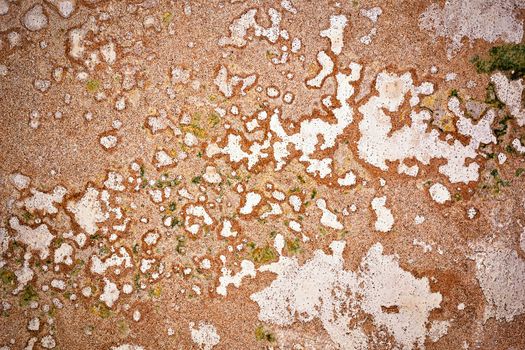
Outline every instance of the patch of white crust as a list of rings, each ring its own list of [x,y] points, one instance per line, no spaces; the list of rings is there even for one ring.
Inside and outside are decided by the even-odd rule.
[[[525,8],[525,2],[518,0],[472,0],[468,1],[458,0],[445,1],[444,7],[440,7],[440,3],[433,3],[420,15],[419,24],[421,29],[433,31],[437,37],[444,37],[448,40],[447,53],[449,60],[462,48],[462,39],[466,37],[471,42],[480,39],[490,43],[500,40],[509,43],[521,43],[523,36],[523,21],[519,19],[519,9]]]
[[[443,204],[450,200],[451,196],[449,190],[443,185],[439,183],[437,183],[432,185],[429,189],[429,193],[431,197],[435,202],[439,204]]]
[[[282,8],[289,12],[293,14],[297,14],[297,10],[294,6],[292,2],[293,1],[287,0],[281,0],[280,4]]]
[[[106,149],[110,149],[115,147],[116,146],[118,142],[118,138],[116,136],[112,135],[108,135],[106,136],[102,136],[99,141],[102,146]]]
[[[374,23],[376,23],[380,15],[382,15],[383,12],[381,8],[379,7],[374,7],[367,10],[368,9],[361,9],[360,11],[360,15],[366,17],[372,21]]]
[[[341,52],[344,45],[343,38],[344,34],[344,30],[347,25],[348,21],[346,16],[342,15],[331,15],[330,18],[330,28],[320,31],[320,36],[324,37],[329,39],[331,43],[331,51],[338,56]]]
[[[67,204],[67,209],[73,214],[78,225],[89,235],[95,234],[98,230],[97,224],[105,221],[106,218],[102,210],[101,204],[98,199],[99,191],[92,187],[88,187],[83,197],[79,200],[77,202],[71,201]]]
[[[62,203],[64,196],[67,192],[65,188],[61,186],[56,186],[52,193],[45,193],[32,188],[31,189],[32,196],[24,200],[24,204],[27,209],[32,210],[40,210],[48,214],[56,214],[59,210],[55,207],[54,203]]]
[[[512,145],[516,150],[516,151],[523,154],[524,152],[525,154],[525,146],[521,143],[520,139],[516,138],[512,141]]]
[[[231,284],[238,288],[239,288],[241,282],[244,277],[255,277],[256,273],[255,267],[252,261],[246,260],[242,260],[241,265],[241,271],[232,276],[232,271],[225,267],[225,266],[221,268],[222,276],[219,277],[219,285],[216,289],[217,294],[224,296],[228,295],[227,294],[227,287]]]
[[[439,307],[442,299],[441,294],[431,292],[427,277],[419,279],[408,272],[401,269],[395,256],[383,255],[383,246],[378,243],[371,247],[361,264],[357,272],[344,270],[344,262],[342,254],[346,244],[342,241],[333,241],[330,246],[333,254],[329,256],[320,250],[316,250],[313,257],[300,266],[297,258],[281,256],[278,262],[263,266],[258,270],[276,273],[277,277],[268,287],[250,296],[260,307],[259,320],[284,326],[293,324],[296,319],[304,323],[318,318],[332,340],[342,349],[368,349],[368,339],[358,322],[353,322],[360,310],[371,315],[376,326],[387,330],[404,349],[413,349],[415,345],[422,347],[428,332],[426,328],[430,312]],[[396,307],[398,312],[387,312],[382,308]]]
[[[100,296],[99,299],[103,302],[110,308],[111,308],[118,299],[120,294],[120,292],[116,284],[112,282],[108,279],[104,277],[104,281],[105,285],[104,284],[103,292]]]
[[[337,181],[340,186],[351,186],[355,184],[356,184],[356,176],[352,171],[348,171],[343,178],[339,178]]]
[[[377,197],[372,200],[371,206],[375,213],[377,218],[374,225],[376,230],[380,232],[388,232],[392,229],[394,222],[394,218],[390,209],[386,207],[386,195],[381,197]]]
[[[54,263],[57,264],[64,263],[62,264],[71,265],[73,262],[72,256],[73,254],[73,247],[67,243],[62,243],[59,248],[55,249],[54,256]]]
[[[246,160],[248,170],[251,170],[260,160],[268,157],[268,153],[265,153],[264,150],[269,149],[271,145],[270,143],[271,133],[267,133],[268,139],[265,139],[262,143],[254,142],[248,147],[248,152],[244,151],[241,144],[242,138],[240,135],[232,134],[228,134],[227,143],[224,148],[220,148],[215,142],[207,146],[206,153],[207,157],[212,157],[218,154],[228,155],[231,162],[237,163]]]
[[[216,85],[218,89],[224,96],[228,98],[233,96],[235,88],[240,85],[240,92],[242,96],[246,96],[246,89],[250,88],[257,80],[257,75],[255,74],[249,75],[243,78],[239,76],[235,75],[228,77],[228,71],[226,67],[221,65],[217,74],[214,80],[214,84]]]
[[[123,184],[124,179],[122,175],[116,172],[109,171],[108,173],[106,181],[104,182],[104,186],[109,189],[117,191],[122,191],[126,188]]]
[[[38,31],[45,28],[48,24],[48,20],[47,16],[44,12],[43,6],[39,4],[36,4],[24,14],[23,19],[23,23],[26,28],[30,31]]]
[[[49,230],[46,224],[42,224],[34,229],[28,226],[22,225],[17,217],[10,217],[9,222],[10,228],[16,231],[16,235],[12,238],[27,245],[31,250],[39,251],[39,255],[40,259],[46,259],[49,254],[49,248],[50,244],[54,237]]]
[[[202,350],[210,350],[220,342],[220,337],[214,325],[200,321],[198,328],[194,328],[195,324],[192,322],[189,323],[189,328],[191,333],[191,337],[194,343],[198,345]]]
[[[109,349],[112,350],[143,350],[145,349],[141,346],[129,344],[124,344],[122,345],[117,346],[113,346]]]
[[[318,147],[322,151],[334,147],[336,143],[336,139],[353,120],[353,110],[347,101],[354,93],[354,88],[351,83],[359,79],[362,66],[356,63],[351,63],[349,66],[352,72],[348,75],[340,72],[335,76],[337,85],[336,90],[336,98],[340,105],[339,107],[333,109],[332,112],[336,120],[333,124],[319,118],[315,118],[301,121],[298,133],[290,135],[286,133],[285,128],[282,124],[277,109],[272,115],[270,121],[270,130],[281,140],[273,143],[273,150],[276,163],[275,171],[279,171],[286,163],[286,158],[291,154],[287,149],[288,145],[292,144],[301,154],[299,161],[308,163],[306,170],[307,172],[318,175],[323,178],[330,174],[332,170],[330,166],[333,160],[332,158],[317,159],[312,157],[316,150],[319,140],[319,136],[322,136],[323,143]]]
[[[155,167],[159,169],[159,168],[166,167],[172,165],[177,161],[174,159],[163,150],[160,150],[155,153],[155,158],[156,164],[155,162]]]
[[[90,269],[92,273],[95,273],[100,275],[104,275],[108,269],[112,267],[116,267],[129,268],[133,266],[131,257],[127,251],[125,247],[120,247],[119,252],[120,255],[114,253],[109,257],[103,261],[96,255],[91,256],[91,265]]]
[[[240,16],[239,18],[235,19],[229,27],[230,35],[229,37],[221,37],[218,42],[219,46],[231,46],[242,47],[247,44],[245,37],[250,29],[253,29],[256,37],[264,37],[272,43],[276,43],[279,37],[283,35],[279,27],[282,19],[281,14],[273,8],[269,8],[268,13],[271,22],[271,26],[267,28],[260,26],[257,22],[255,18],[258,9],[250,9]]]
[[[339,222],[337,216],[327,208],[326,200],[322,199],[318,199],[316,202],[317,207],[322,211],[322,215],[320,221],[323,226],[338,230],[343,229],[343,225]]]
[[[432,342],[436,342],[444,336],[446,335],[450,326],[450,321],[446,320],[434,320],[436,321],[432,321],[430,327],[428,336]]]
[[[203,179],[207,182],[211,184],[220,184],[222,181],[221,175],[217,172],[217,169],[213,166],[207,166],[203,175]]]
[[[198,232],[200,228],[200,224],[194,223],[196,224],[190,224],[190,218],[191,216],[199,218],[203,218],[202,219],[205,225],[213,225],[213,220],[206,210],[203,206],[190,204],[187,207],[185,211],[184,225],[186,230],[194,235]]]
[[[523,79],[513,80],[509,80],[504,74],[497,72],[491,76],[491,82],[494,83],[497,97],[508,107],[510,112],[517,122],[519,126],[525,126],[525,108],[522,107],[522,97],[524,88]]]
[[[476,262],[476,277],[480,285],[486,300],[484,316],[485,321],[493,317],[497,320],[511,322],[515,317],[525,313],[525,294],[522,287],[525,286],[525,260],[519,256],[515,250],[496,243],[497,244],[487,244],[477,251],[474,257]]]
[[[317,75],[306,82],[307,85],[314,88],[321,88],[323,81],[332,73],[334,68],[334,64],[331,58],[327,55],[325,51],[319,51],[317,55],[317,60],[321,66],[321,69]]]
[[[225,220],[224,219],[223,224],[220,234],[221,236],[226,238],[231,237],[236,237],[238,233],[237,231],[233,230],[232,231],[233,226],[230,220]]]
[[[478,155],[477,151],[481,143],[489,143],[496,142],[490,126],[495,117],[495,110],[489,110],[477,124],[473,124],[472,120],[464,115],[459,106],[459,100],[453,96],[449,101],[448,107],[458,119],[456,125],[460,133],[470,138],[470,142],[466,146],[457,139],[450,143],[439,138],[440,134],[435,128],[427,132],[429,122],[432,117],[429,111],[423,110],[410,112],[411,124],[392,132],[391,117],[384,112],[397,112],[409,91],[411,95],[410,104],[414,108],[419,102],[419,94],[429,95],[434,91],[431,83],[424,83],[418,87],[414,86],[411,74],[407,72],[401,75],[394,73],[380,72],[377,77],[375,89],[379,92],[379,96],[373,96],[358,109],[363,114],[363,119],[359,124],[361,136],[358,142],[359,157],[371,164],[385,171],[389,169],[386,161],[400,161],[400,166],[406,158],[414,158],[427,166],[432,158],[444,158],[447,162],[438,168],[440,173],[444,174],[452,183],[476,181],[479,179],[479,164],[474,161],[467,164],[468,159],[475,159]],[[409,168],[398,168],[398,172],[407,172]]]
[[[74,12],[76,8],[76,0],[45,0],[48,2],[52,4],[57,10],[60,15],[64,18],[69,18]]]
[[[29,185],[31,181],[29,177],[24,175],[20,173],[15,173],[10,176],[11,181],[16,188],[16,189],[21,190],[26,189]]]
[[[247,215],[252,213],[254,208],[260,203],[262,198],[261,195],[255,192],[248,192],[246,195],[245,199],[246,201],[244,205],[240,208],[239,212],[243,215]]]

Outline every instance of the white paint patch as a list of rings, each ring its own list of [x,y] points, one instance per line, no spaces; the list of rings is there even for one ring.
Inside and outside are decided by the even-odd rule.
[[[317,55],[317,60],[321,66],[321,69],[317,75],[313,78],[309,79],[306,83],[308,86],[316,88],[321,88],[323,81],[332,73],[334,68],[334,64],[331,58],[327,55],[325,51],[319,51]]]
[[[30,226],[21,225],[17,217],[10,217],[9,222],[10,228],[16,231],[16,234],[13,239],[21,242],[29,247],[29,249],[39,251],[39,255],[40,259],[46,259],[49,254],[49,248],[50,244],[54,237],[49,230],[46,224],[42,224],[37,227],[33,230]]]
[[[236,237],[238,232],[232,230],[232,224],[230,220],[224,220],[223,222],[223,226],[220,233],[221,235],[222,236],[226,238],[231,237]]]
[[[493,317],[497,320],[511,322],[515,317],[525,313],[525,293],[523,293],[523,287],[525,284],[525,261],[519,256],[515,250],[496,244],[487,245],[483,246],[481,251],[478,250],[474,257],[476,264],[476,275],[486,300],[484,316],[485,321]]]
[[[326,200],[322,199],[318,199],[316,202],[317,207],[322,211],[322,215],[320,221],[321,225],[334,229],[338,230],[343,229],[343,225],[339,222],[337,216],[327,208]]]
[[[56,186],[52,193],[47,193],[41,192],[33,188],[29,191],[32,193],[32,196],[24,200],[24,204],[27,209],[32,210],[39,210],[45,213],[50,214],[56,214],[58,211],[54,203],[61,203],[67,191],[64,187],[60,186]]]
[[[242,260],[241,265],[241,271],[232,276],[232,271],[225,267],[221,268],[222,275],[219,279],[219,285],[216,289],[216,291],[219,295],[226,296],[227,294],[227,288],[231,283],[237,288],[239,288],[242,280],[245,277],[250,277],[254,278],[256,274],[255,266],[252,261],[246,260]]]
[[[341,52],[344,45],[343,39],[344,35],[344,30],[347,25],[348,21],[345,15],[331,15],[330,18],[330,28],[320,31],[320,36],[324,37],[329,39],[331,43],[331,51],[338,56]]]
[[[246,201],[243,207],[240,208],[239,213],[243,215],[247,215],[252,213],[254,208],[260,203],[262,198],[261,195],[255,192],[248,192],[246,195],[245,199]]]
[[[304,323],[318,318],[332,340],[342,349],[368,349],[368,339],[358,322],[353,322],[360,310],[372,316],[375,325],[387,330],[404,349],[413,349],[415,344],[422,347],[428,332],[426,328],[430,311],[439,307],[442,299],[441,294],[431,292],[427,278],[418,279],[400,268],[395,256],[383,255],[383,247],[378,243],[372,246],[362,261],[358,272],[344,270],[344,262],[342,255],[345,245],[343,241],[333,241],[330,246],[333,254],[329,256],[320,250],[316,250],[312,258],[300,265],[295,257],[281,256],[278,262],[262,266],[259,271],[268,271],[277,274],[277,278],[266,288],[250,296],[260,307],[259,320],[284,326],[293,324],[296,319]],[[399,312],[392,313],[383,311],[383,307],[396,307]]]
[[[429,193],[432,199],[439,204],[443,204],[452,199],[449,191],[445,186],[440,183],[434,183],[429,189]]]
[[[30,31],[38,31],[45,28],[48,24],[48,19],[45,13],[44,14],[44,9],[42,5],[36,4],[24,14],[23,19],[23,23],[26,28]]]
[[[418,87],[414,86],[410,72],[400,75],[393,73],[380,72],[377,77],[375,89],[379,92],[379,96],[373,96],[359,108],[364,118],[359,124],[361,136],[358,142],[359,157],[371,164],[385,171],[389,169],[386,162],[393,162],[413,158],[426,165],[430,164],[431,158],[444,158],[447,162],[438,168],[439,172],[445,175],[452,183],[476,181],[479,179],[479,164],[474,161],[467,164],[467,159],[474,159],[479,155],[477,151],[481,143],[494,143],[495,139],[490,126],[495,117],[495,112],[490,109],[476,125],[462,113],[459,107],[459,101],[456,97],[449,100],[449,108],[458,117],[457,126],[460,133],[470,138],[470,142],[466,146],[458,140],[450,142],[439,139],[440,133],[434,129],[427,132],[428,124],[432,117],[429,111],[423,110],[410,112],[411,124],[392,132],[392,125],[390,116],[384,113],[384,108],[389,112],[396,112],[404,101],[407,93],[411,94],[410,103],[412,107],[416,106],[419,102],[418,94],[428,95],[433,92],[432,84],[424,82]],[[408,169],[397,169],[402,172]]]
[[[352,171],[348,171],[343,178],[339,178],[337,181],[340,186],[351,186],[355,184],[356,184],[356,176]]]
[[[523,84],[523,79],[513,80],[509,80],[504,74],[497,72],[491,76],[491,82],[494,83],[497,97],[508,107],[513,117],[515,117],[519,126],[525,126],[525,108],[522,107],[522,97],[525,86]]]
[[[206,323],[202,321],[199,324],[198,328],[194,328],[195,324],[192,322],[189,323],[189,328],[191,333],[191,337],[194,343],[198,345],[202,350],[211,350],[214,346],[218,345],[220,341],[220,337],[217,332],[217,329],[211,324]]]
[[[112,282],[108,279],[104,277],[104,282],[105,284],[103,289],[103,293],[101,294],[99,299],[105,303],[110,309],[118,299],[120,294],[120,292],[116,284]]]
[[[458,0],[446,1],[443,8],[437,3],[431,4],[421,15],[419,19],[419,25],[421,29],[433,31],[437,37],[444,37],[448,39],[447,54],[449,59],[455,56],[462,47],[462,39],[466,37],[470,42],[479,39],[492,43],[501,40],[508,43],[521,43],[523,36],[523,21],[518,18],[519,9],[525,8],[525,3],[521,1],[493,0],[472,0],[468,1]]]
[[[83,230],[89,235],[95,234],[98,230],[97,224],[105,221],[106,219],[102,210],[100,201],[98,200],[99,192],[98,190],[92,187],[88,187],[83,197],[79,201],[75,202],[72,201],[68,203],[67,208],[72,214],[73,212],[76,221]]]
[[[375,213],[377,218],[374,225],[376,230],[380,232],[388,232],[392,229],[394,222],[394,218],[390,209],[385,207],[386,203],[386,195],[381,197],[377,197],[372,200],[371,205]]]
[[[214,80],[214,84],[216,85],[218,89],[224,96],[228,98],[233,96],[235,88],[240,85],[240,92],[242,96],[246,96],[246,90],[250,87],[256,82],[257,76],[256,74],[249,75],[243,78],[234,74],[232,77],[228,77],[228,72],[226,67],[221,66]]]

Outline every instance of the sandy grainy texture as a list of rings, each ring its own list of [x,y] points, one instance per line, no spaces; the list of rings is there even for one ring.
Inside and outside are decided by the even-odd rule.
[[[510,350],[525,349],[525,117],[524,97],[525,49],[523,38],[525,3],[518,0],[364,1],[22,0],[0,0],[0,349],[98,349],[107,350],[200,349],[471,349]]]

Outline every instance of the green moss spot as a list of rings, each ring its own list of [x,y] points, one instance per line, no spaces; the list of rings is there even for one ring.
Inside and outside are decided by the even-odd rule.
[[[162,20],[164,24],[168,24],[172,21],[174,17],[173,13],[169,12],[165,12],[162,16]]]
[[[216,113],[210,113],[208,116],[208,122],[212,128],[216,126],[220,123],[220,116]]]
[[[100,87],[100,82],[97,80],[88,80],[86,84],[86,87],[87,91],[91,93],[95,93]]]
[[[500,120],[495,128],[493,128],[493,131],[495,135],[498,140],[506,134],[508,129],[508,122],[511,118],[511,116],[507,114],[508,115],[505,115],[503,119]]]
[[[473,57],[471,61],[475,66],[478,73],[491,73],[497,70],[508,73],[510,73],[511,79],[520,79],[525,73],[525,44],[511,44],[492,47],[489,51],[489,57],[481,58],[478,56]]]
[[[101,302],[100,302],[93,306],[91,311],[96,315],[104,319],[109,318],[112,314],[111,310],[110,309],[105,303]]]
[[[157,299],[160,298],[161,294],[161,290],[162,291],[160,286],[155,286],[155,287],[150,289],[149,292],[150,297]]]
[[[294,240],[288,239],[286,241],[286,245],[288,252],[295,255],[301,252],[301,243],[299,239],[298,238],[292,239]]]
[[[39,299],[38,295],[34,289],[31,285],[27,285],[23,290],[20,295],[20,299],[19,303],[21,307],[23,307],[27,306],[33,301],[35,301]]]
[[[255,247],[253,248],[251,253],[252,257],[252,259],[255,263],[262,264],[266,264],[277,259],[277,253],[275,249],[268,244],[265,245],[267,246],[261,247]]]
[[[255,336],[258,341],[264,341],[273,342],[276,340],[275,336],[271,333],[265,330],[263,326],[261,325],[260,325],[256,327],[255,332]]]
[[[491,81],[491,83],[489,83],[486,89],[486,94],[485,103],[486,103],[496,108],[500,109],[504,107],[504,103],[499,100],[496,94],[496,90],[494,85]]]
[[[14,282],[16,277],[14,273],[12,271],[5,269],[1,268],[3,269],[0,269],[0,278],[1,280],[3,285],[14,285]]]
[[[192,178],[191,182],[194,184],[199,184],[201,182],[202,178],[202,176],[196,176]]]

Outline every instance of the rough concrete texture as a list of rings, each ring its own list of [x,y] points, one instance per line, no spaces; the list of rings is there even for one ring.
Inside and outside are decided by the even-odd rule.
[[[0,0],[0,349],[101,349],[105,350],[214,349],[525,349],[525,114],[524,101],[525,46],[523,42],[524,2],[519,0],[375,1],[232,0],[228,1],[160,0]]]

